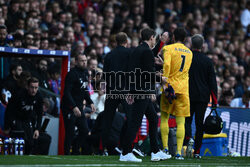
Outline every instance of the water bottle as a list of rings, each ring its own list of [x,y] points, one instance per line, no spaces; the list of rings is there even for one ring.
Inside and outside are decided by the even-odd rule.
[[[1,137],[0,139],[0,155],[4,154],[3,153],[4,148],[3,147],[3,142]]]
[[[20,139],[16,138],[15,143],[15,155],[19,155],[19,140]]]
[[[25,142],[23,138],[20,138],[19,143],[20,145],[19,150],[19,154],[22,155],[24,154],[24,146]]]
[[[11,138],[9,138],[9,155],[15,154],[14,153],[14,140]]]
[[[4,141],[4,155],[8,155],[9,153],[9,139],[7,137]]]

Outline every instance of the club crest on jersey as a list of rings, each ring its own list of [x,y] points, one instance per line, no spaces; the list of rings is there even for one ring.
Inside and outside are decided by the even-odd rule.
[[[86,88],[86,82],[83,82],[82,78],[79,79],[81,86],[80,88]]]

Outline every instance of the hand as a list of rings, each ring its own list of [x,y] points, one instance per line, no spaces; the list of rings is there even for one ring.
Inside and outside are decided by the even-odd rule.
[[[75,116],[77,117],[81,117],[81,112],[78,107],[74,107],[73,110]]]
[[[151,99],[152,102],[155,102],[156,100],[156,95],[154,94],[152,94]]]
[[[92,110],[91,114],[95,112],[96,112],[96,108],[95,108],[94,104],[89,105],[91,106],[91,110]]]
[[[85,113],[85,118],[90,118],[91,114],[89,113]]]
[[[39,135],[39,131],[37,130],[35,130],[33,135],[33,139],[38,139]]]
[[[177,95],[176,97],[175,92],[173,88],[169,83],[167,88],[164,87],[166,86],[163,86],[165,95],[168,100],[170,104],[172,104],[172,100],[173,100],[177,99]]]
[[[162,58],[161,58],[159,54],[158,54],[156,58],[155,56],[155,64],[163,66],[164,62]]]
[[[86,107],[86,100],[83,100],[83,111]]]
[[[134,103],[134,99],[132,95],[128,95],[126,98],[126,102],[130,105]]]
[[[164,32],[160,37],[160,40],[164,43],[168,42],[169,40],[169,33],[168,32]]]
[[[162,85],[164,85],[168,84],[167,83],[167,79],[169,78],[162,76],[161,80],[162,79],[161,83],[162,81]],[[166,85],[165,87],[163,86],[163,87],[165,91]]]

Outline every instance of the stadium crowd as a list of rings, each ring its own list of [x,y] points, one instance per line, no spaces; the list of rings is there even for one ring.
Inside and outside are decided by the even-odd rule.
[[[126,1],[120,0],[54,0],[0,0],[0,46],[35,49],[58,50],[66,50],[71,51],[70,68],[74,68],[77,63],[75,58],[80,54],[85,54],[87,59],[87,67],[90,75],[87,86],[91,98],[95,105],[96,112],[91,114],[91,109],[84,114],[92,127],[98,113],[103,112],[105,95],[100,84],[105,55],[111,51],[116,46],[115,35],[119,32],[125,32],[129,38],[129,48],[134,48],[138,46],[140,42],[140,30],[149,26],[144,20],[144,0],[130,0]],[[170,39],[176,27],[185,27],[188,34],[185,44],[189,49],[191,46],[191,37],[195,34],[203,34],[205,41],[203,48],[203,52],[207,54],[212,60],[214,64],[218,89],[219,106],[243,107],[249,107],[250,75],[249,67],[250,61],[250,1],[244,0],[223,0],[219,1],[213,0],[157,0],[155,27],[156,34],[161,34],[167,30],[170,34]],[[13,97],[16,92],[19,87],[25,87],[23,81],[25,77],[29,78],[32,75],[39,79],[39,86],[56,94],[60,93],[60,68],[61,60],[52,58],[32,59],[34,58],[6,58],[1,57],[1,89],[9,90]],[[52,112],[53,106],[57,106],[58,100],[48,98],[44,98],[43,112],[51,112],[58,117],[58,110]],[[241,103],[234,101],[241,98],[249,100],[245,103]],[[2,103],[6,103],[8,99],[1,97]],[[13,85],[17,90],[12,90],[11,86],[13,82],[18,85]]]

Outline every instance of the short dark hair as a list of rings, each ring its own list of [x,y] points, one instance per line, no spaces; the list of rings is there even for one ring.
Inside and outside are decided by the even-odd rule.
[[[29,77],[27,84],[28,82],[28,86],[32,83],[39,83],[39,80],[35,77],[31,77],[30,79]]]
[[[187,34],[186,30],[182,27],[178,27],[180,28],[176,28],[174,31],[174,33],[175,41],[179,41],[184,42],[185,38],[186,38]]]
[[[191,37],[192,44],[192,48],[195,49],[201,49],[203,45],[204,41],[204,39],[202,35],[200,34],[196,34]]]
[[[141,33],[141,37],[143,41],[146,41],[150,39],[151,37],[156,35],[155,31],[153,29],[147,28],[143,28],[145,29],[142,29]]]
[[[85,54],[81,53],[77,53],[75,57],[75,61],[78,61],[79,60],[79,56],[83,56],[87,57]]]
[[[14,64],[11,64],[10,68],[10,72],[12,72],[12,71],[17,69],[18,66],[21,66],[22,68],[21,64],[17,63],[12,63]]]
[[[121,45],[127,43],[127,38],[128,38],[127,34],[123,32],[119,32],[116,36],[116,39],[117,45]]]

